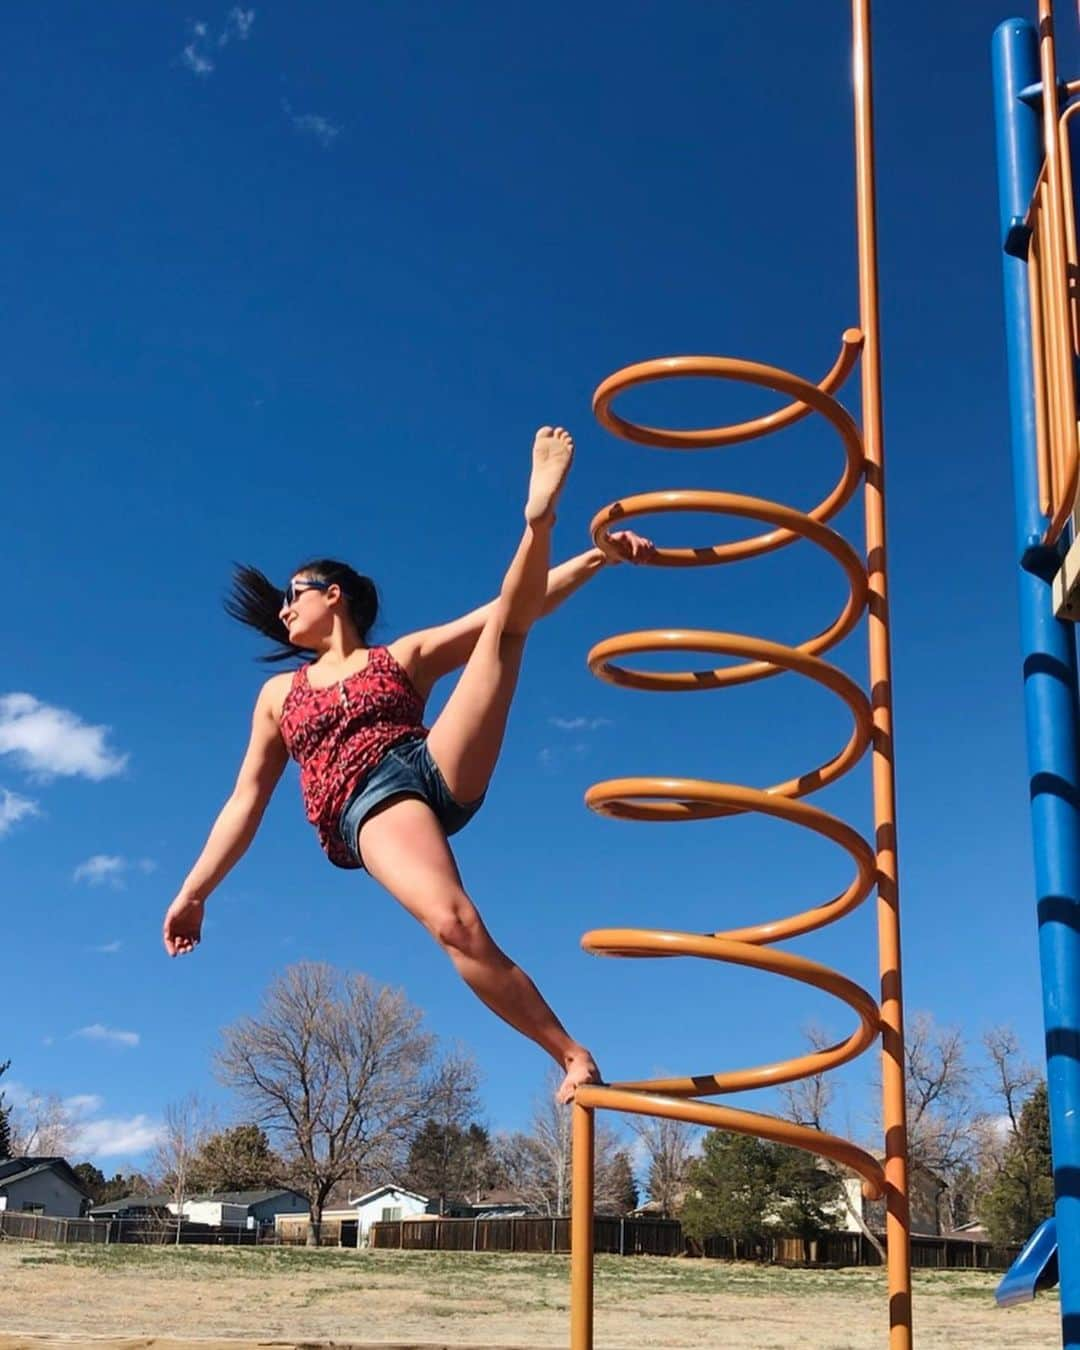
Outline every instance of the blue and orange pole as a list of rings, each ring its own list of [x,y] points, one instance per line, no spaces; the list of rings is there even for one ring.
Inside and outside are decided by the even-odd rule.
[[[1054,618],[1050,579],[1058,558],[1039,544],[1047,523],[1040,509],[1036,457],[1036,413],[1027,266],[1019,250],[1004,255],[1003,268],[1022,652],[1031,813],[1059,1251],[1063,1346],[1080,1350],[1080,738],[1076,652],[1073,627]],[[1032,23],[1014,18],[999,25],[992,41],[1001,238],[1018,239],[1016,227],[1026,214],[1043,158],[1040,111],[1020,99],[1021,91],[1040,82],[1038,36]]]

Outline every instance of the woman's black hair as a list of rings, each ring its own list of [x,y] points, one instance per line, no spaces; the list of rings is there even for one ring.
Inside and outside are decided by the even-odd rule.
[[[311,650],[289,643],[286,627],[279,616],[285,594],[259,570],[247,565],[235,564],[231,588],[224,601],[224,607],[230,616],[255,629],[278,644],[276,648],[258,659],[269,662],[300,658],[310,659]],[[291,574],[336,584],[340,587],[350,615],[362,642],[366,643],[369,632],[376,620],[378,605],[377,589],[371,579],[358,573],[345,563],[330,559],[318,559],[301,564]]]

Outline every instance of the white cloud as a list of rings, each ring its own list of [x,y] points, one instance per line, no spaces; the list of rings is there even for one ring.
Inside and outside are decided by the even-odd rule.
[[[221,50],[234,38],[243,42],[249,38],[255,17],[255,10],[233,6],[225,16],[224,24],[216,39],[211,36],[208,23],[200,19],[189,24],[190,41],[182,48],[181,62],[192,74],[205,79],[215,70],[215,62],[212,56],[213,50]]]
[[[158,1143],[163,1132],[163,1126],[143,1113],[127,1118],[106,1117],[81,1123],[75,1129],[74,1142],[71,1152],[98,1158],[141,1153],[150,1149]]]
[[[205,22],[197,21],[191,24],[191,41],[182,49],[181,61],[195,76],[206,77],[214,71],[214,64],[207,54],[206,50],[208,27]]]
[[[147,858],[131,860],[119,855],[110,855],[98,854],[79,864],[74,870],[72,878],[75,883],[85,881],[91,885],[100,885],[107,884],[118,889],[123,889],[125,885],[124,877],[133,869],[147,876],[156,870],[156,861]]]
[[[0,1093],[4,1096],[6,1106],[23,1107],[36,1099],[37,1095],[18,1081],[1,1078],[0,1083]]]
[[[543,769],[554,772],[559,769],[569,760],[579,760],[587,756],[591,752],[588,744],[584,742],[577,742],[568,746],[550,747],[544,747],[538,753],[538,761]]]
[[[302,134],[311,135],[325,148],[329,148],[343,129],[321,115],[308,113],[296,114],[287,100],[282,99],[282,107],[295,129]]]
[[[550,717],[549,723],[559,729],[567,731],[593,730],[614,725],[611,719],[602,717],[588,718],[582,716],[572,718]]]
[[[77,1094],[63,1100],[63,1106],[69,1115],[73,1117],[92,1114],[100,1110],[104,1103],[104,1099],[95,1094]]]
[[[16,692],[0,696],[0,755],[10,754],[21,768],[38,779],[46,780],[59,776],[81,776],[97,781],[122,773],[129,756],[116,754],[107,747],[106,742],[110,727],[85,724],[74,712],[43,703],[30,694]]]
[[[162,1133],[162,1124],[143,1113],[126,1118],[108,1117],[94,1118],[104,1105],[104,1099],[96,1093],[72,1094],[59,1102],[58,1113],[66,1154],[103,1157],[145,1152],[158,1142]],[[4,1079],[0,1084],[6,1106],[18,1112],[34,1112],[55,1099],[52,1095],[30,1090],[21,1083]]]
[[[73,874],[73,881],[78,882],[86,880],[91,885],[101,885],[107,882],[121,888],[123,884],[121,877],[126,868],[126,862],[121,856],[100,855],[93,856],[75,868]]]
[[[226,17],[225,26],[217,41],[218,47],[224,47],[233,36],[241,41],[246,41],[250,34],[255,18],[255,9],[245,10],[238,6],[234,6],[228,13]]]
[[[35,816],[40,814],[37,803],[5,788],[0,788],[0,838],[8,833],[13,826],[23,819]]]
[[[123,943],[119,940],[115,940],[110,942],[94,946],[89,949],[97,953],[108,954],[114,954],[120,951]]]
[[[137,1032],[111,1029],[101,1024],[94,1024],[81,1028],[73,1034],[84,1039],[94,1040],[127,1047],[137,1047],[141,1039]]]

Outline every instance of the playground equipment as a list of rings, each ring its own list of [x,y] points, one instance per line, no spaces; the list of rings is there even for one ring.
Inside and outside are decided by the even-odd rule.
[[[852,712],[855,727],[845,747],[825,764],[763,789],[713,781],[652,777],[611,780],[590,787],[586,803],[601,814],[643,821],[714,819],[754,810],[818,832],[849,852],[856,874],[844,892],[806,911],[757,925],[705,935],[672,931],[617,929],[590,931],[581,941],[588,951],[618,956],[697,956],[783,975],[832,994],[855,1011],[859,1025],[845,1041],[793,1059],[740,1070],[578,1088],[573,1109],[572,1350],[591,1350],[594,1115],[598,1108],[667,1117],[763,1137],[837,1160],[862,1175],[865,1195],[886,1200],[890,1350],[911,1347],[910,1250],[907,1195],[903,1031],[896,849],[891,684],[886,569],[869,0],[852,0],[860,328],[845,331],[838,361],[818,385],[768,365],[723,357],[672,357],[631,366],[610,376],[595,393],[594,409],[603,426],[625,439],[662,448],[692,450],[725,446],[770,434],[816,412],[836,428],[845,461],[838,483],[807,513],[761,499],[721,492],[664,491],[621,499],[598,513],[591,526],[597,546],[608,551],[607,532],[637,515],[669,511],[715,513],[764,523],[766,531],[713,547],[657,549],[653,565],[676,568],[741,562],[802,540],[820,546],[838,562],[849,582],[849,595],[840,614],[825,630],[793,647],[739,634],[694,630],[636,632],[608,638],[588,653],[591,671],[612,683],[661,692],[727,687],[794,671],[836,692]],[[791,1082],[842,1065],[866,1049],[882,1035],[884,1161],[838,1137],[762,1114],[697,1100],[711,1095]],[[682,432],[635,424],[616,414],[611,404],[622,392],[651,381],[688,376],[748,382],[783,394],[792,402],[767,416],[725,427]],[[771,945],[826,926],[861,904],[877,886],[881,1001],[834,970]],[[873,845],[840,819],[802,800],[848,772],[870,747],[875,834]],[[870,698],[853,680],[821,658],[858,624],[867,611]],[[739,663],[703,670],[652,672],[617,663],[624,657],[661,650],[733,655]],[[865,510],[866,562],[827,522],[862,488]],[[861,358],[861,429],[833,395]]]
[[[1071,162],[1070,127],[1080,104],[1080,81],[1059,83],[1052,0],[1038,0],[1038,28],[1019,18],[1000,24],[993,38],[993,59],[1011,426],[1026,725],[1055,1191],[1056,1236],[1064,1346],[1080,1348],[1080,709],[1074,629],[1064,620],[1080,618],[1076,500],[1078,473],[1075,365],[1078,350],[1076,297],[1077,250]],[[999,1290],[999,1302],[1034,1296],[1038,1283],[1031,1273],[1037,1259],[1048,1266],[1055,1234],[1044,1228],[1025,1248]]]

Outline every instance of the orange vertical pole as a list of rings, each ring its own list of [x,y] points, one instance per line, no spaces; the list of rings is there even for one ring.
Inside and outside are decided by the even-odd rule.
[[[572,1106],[572,1186],[571,1209],[571,1329],[570,1350],[593,1350],[593,1246],[595,1111],[575,1101]]]
[[[878,882],[878,922],[881,989],[882,1075],[887,1220],[890,1350],[911,1350],[912,1330],[904,1046],[892,713],[892,687],[887,588],[879,302],[878,293],[870,0],[853,0],[857,224],[861,326],[865,339],[861,375],[863,437],[866,460],[865,525],[870,598],[868,607],[869,667],[874,726],[872,767]]]

